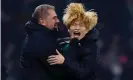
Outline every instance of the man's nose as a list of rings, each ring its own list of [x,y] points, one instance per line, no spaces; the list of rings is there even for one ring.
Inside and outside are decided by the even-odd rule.
[[[60,22],[58,18],[56,21],[58,24]]]
[[[78,30],[80,29],[80,26],[78,25],[74,28]]]

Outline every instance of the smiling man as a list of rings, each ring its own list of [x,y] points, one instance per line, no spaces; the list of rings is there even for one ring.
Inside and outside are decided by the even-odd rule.
[[[37,6],[33,13],[32,18],[32,20],[27,22],[26,25],[27,36],[26,37],[23,49],[22,50],[22,54],[20,58],[21,64],[21,75],[20,80],[55,80],[55,79],[52,74],[52,72],[55,72],[57,74],[55,69],[54,69],[47,64],[46,60],[48,56],[55,53],[56,49],[56,41],[58,37],[56,34],[59,32],[56,29],[57,25],[59,22],[59,21],[56,14],[54,6],[52,6],[47,4],[43,4],[38,6]]]

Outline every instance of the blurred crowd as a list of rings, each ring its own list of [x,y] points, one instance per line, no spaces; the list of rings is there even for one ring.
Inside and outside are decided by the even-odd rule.
[[[132,77],[133,71],[133,0],[82,0],[34,0],[2,0],[1,7],[1,35],[2,42],[1,47],[2,45],[1,60],[2,80],[20,80],[18,79],[19,73],[19,57],[21,53],[21,49],[23,41],[25,37],[25,30],[24,26],[27,20],[31,19],[31,15],[34,10],[35,7],[41,4],[50,4],[56,7],[56,11],[60,20],[62,19],[63,11],[69,2],[79,2],[83,3],[88,10],[90,9],[94,9],[98,14],[99,20],[97,26],[100,32],[100,39],[97,44],[99,48],[99,59],[101,66],[102,64],[103,69],[101,72],[103,73],[102,80],[133,80],[133,75]]]

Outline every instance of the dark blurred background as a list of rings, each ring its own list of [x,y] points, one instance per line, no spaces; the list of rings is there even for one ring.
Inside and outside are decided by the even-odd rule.
[[[26,21],[30,20],[32,12],[34,11],[35,7],[41,4],[50,4],[56,7],[56,11],[60,20],[62,19],[63,11],[66,7],[66,5],[70,3],[71,2],[79,2],[83,3],[88,10],[91,9],[95,9],[95,10],[98,14],[99,19],[97,27],[99,29],[100,33],[100,39],[98,43],[97,44],[100,49],[99,57],[100,63],[103,68],[101,71],[102,75],[98,80],[133,80],[133,0],[2,0],[1,3],[1,26],[1,32],[2,45],[1,43],[2,48],[1,57],[1,63],[2,79],[0,80],[19,80],[18,75],[19,77],[19,58],[21,51],[22,43],[25,37],[25,31],[24,26],[26,22]]]

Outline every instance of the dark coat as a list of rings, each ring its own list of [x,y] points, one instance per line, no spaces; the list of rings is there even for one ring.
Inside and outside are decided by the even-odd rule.
[[[53,67],[48,64],[46,60],[47,60],[47,57],[51,55],[56,54],[55,49],[56,51],[57,46],[56,43],[57,45],[56,41],[59,36],[60,38],[58,31],[56,30],[50,30],[43,26],[32,22],[33,21],[29,21],[28,23],[27,21],[26,27],[27,35],[25,40],[23,49],[22,50],[22,54],[20,58],[21,68],[21,72],[20,76],[21,74],[20,80],[55,80],[55,78],[59,80],[58,77],[60,75],[60,71],[59,73],[58,69],[60,67],[56,66]]]
[[[70,41],[68,50],[63,54],[65,58],[64,64],[60,66],[65,69],[64,70],[64,80],[94,80],[96,79],[97,61],[97,48],[98,50],[96,43],[98,39],[98,36],[99,32],[94,27],[94,29],[87,33],[85,37],[79,41],[80,40],[74,39],[73,39]]]

